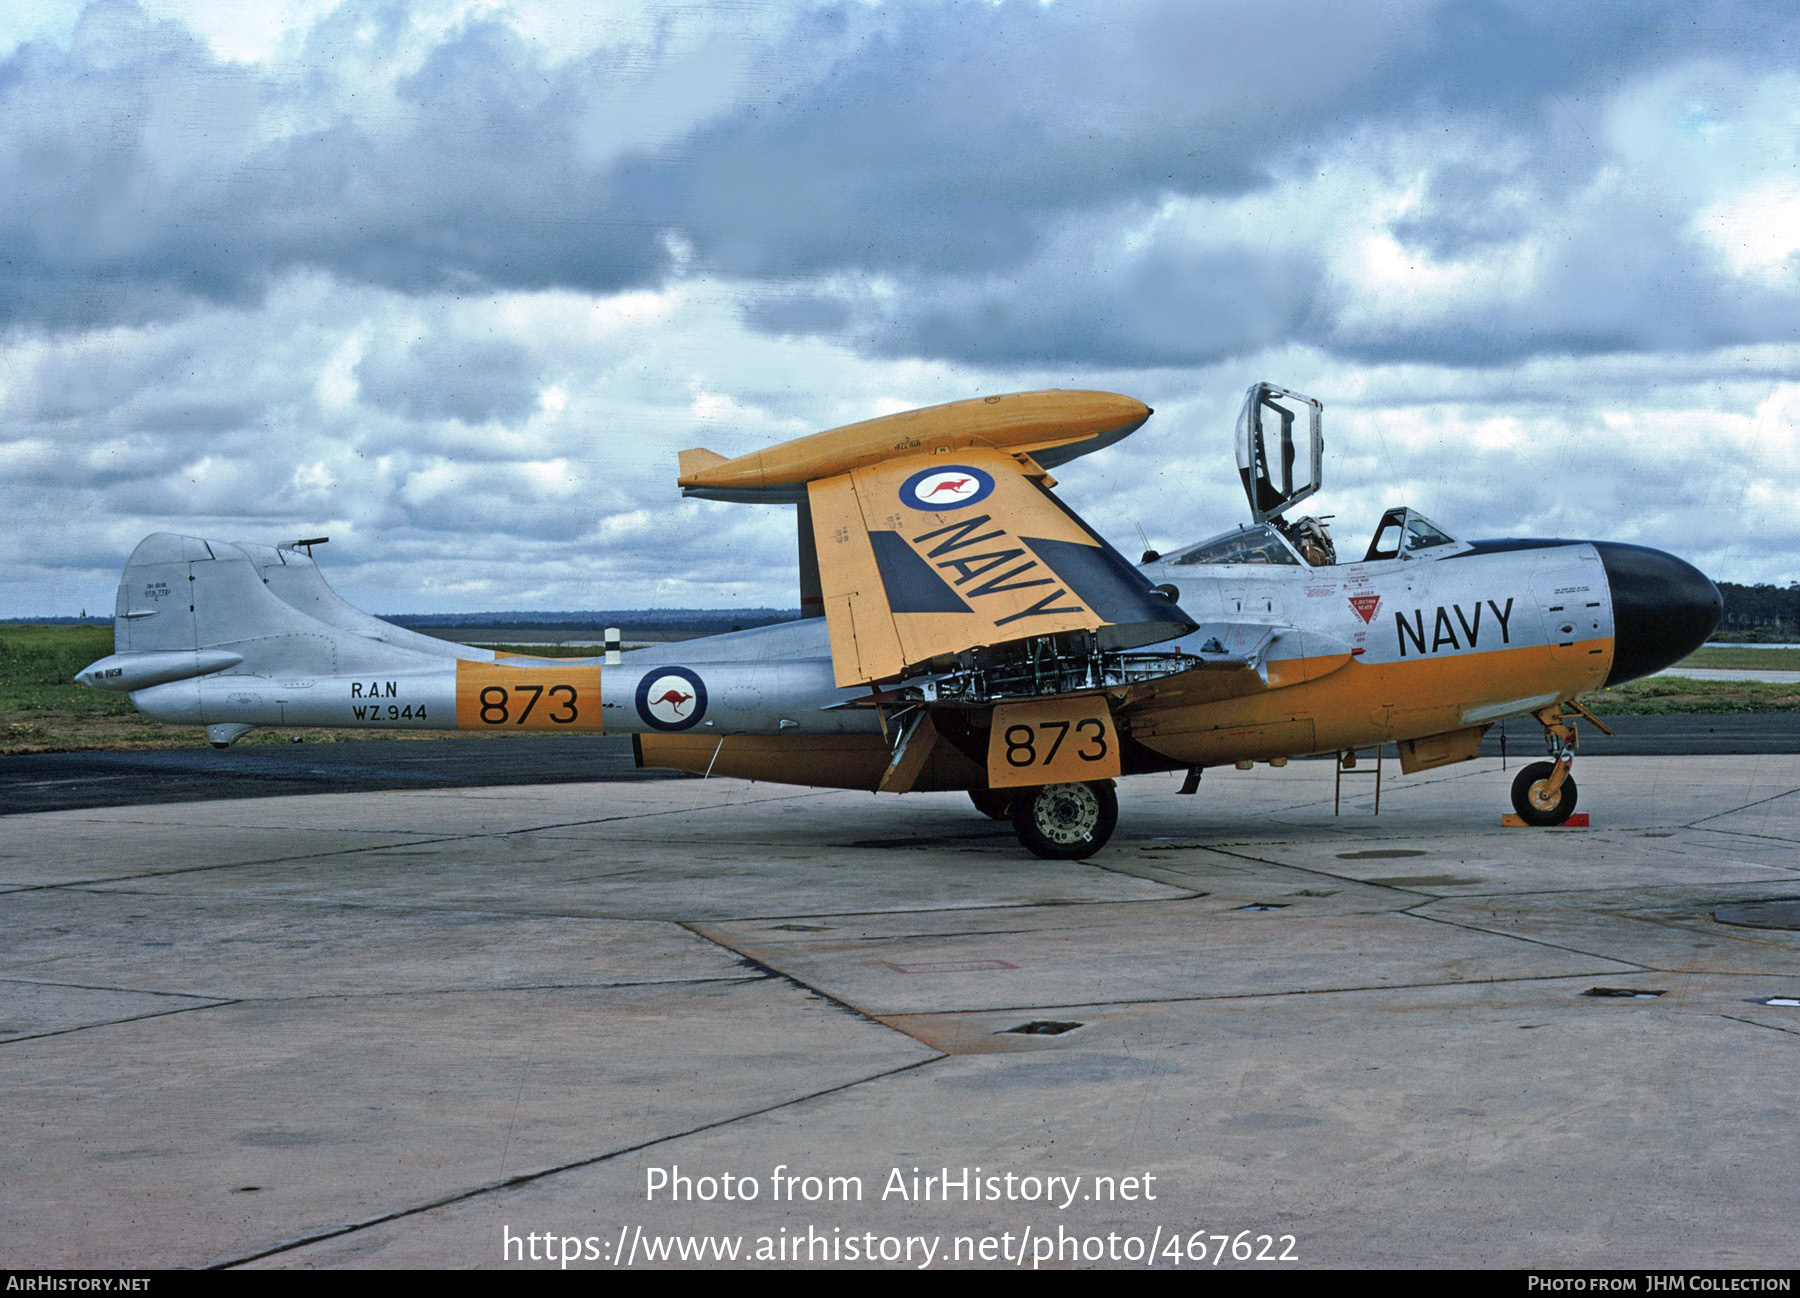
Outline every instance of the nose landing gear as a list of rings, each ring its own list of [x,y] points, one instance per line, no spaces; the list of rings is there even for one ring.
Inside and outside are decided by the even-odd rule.
[[[1576,808],[1578,793],[1576,782],[1568,773],[1568,766],[1560,761],[1533,763],[1521,769],[1512,786],[1512,802],[1517,813],[1526,824],[1536,826],[1553,826],[1565,823]]]
[[[1043,859],[1083,859],[1097,852],[1107,842],[1117,823],[1117,800],[1112,780],[1065,784],[1019,789],[1012,798],[1011,818],[1018,840],[1031,852]]]
[[[1576,717],[1563,715],[1560,704],[1552,704],[1532,714],[1544,725],[1548,752],[1553,761],[1532,763],[1521,770],[1512,785],[1511,796],[1516,813],[1526,824],[1539,827],[1563,825],[1575,811],[1578,795],[1576,783],[1569,773],[1580,739],[1573,722]],[[1585,718],[1604,733],[1614,733],[1584,708],[1571,701],[1577,715]]]

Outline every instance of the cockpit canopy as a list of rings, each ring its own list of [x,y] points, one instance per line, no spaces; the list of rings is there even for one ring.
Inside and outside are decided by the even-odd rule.
[[[1400,558],[1438,558],[1468,548],[1467,543],[1456,540],[1420,513],[1407,507],[1389,509],[1381,518],[1363,562],[1370,562]]]
[[[1249,389],[1236,426],[1236,453],[1240,475],[1256,524],[1278,519],[1285,511],[1319,491],[1322,480],[1321,402],[1268,383],[1256,383]],[[1295,423],[1304,417],[1306,442],[1305,450],[1295,444]]]
[[[1158,557],[1161,563],[1173,567],[1208,565],[1328,566],[1336,560],[1308,559],[1288,532],[1298,533],[1298,528],[1283,529],[1272,523],[1243,525],[1191,546]],[[1363,562],[1402,559],[1436,559],[1468,549],[1468,543],[1456,540],[1423,515],[1407,507],[1397,507],[1384,513]]]
[[[1161,562],[1171,566],[1237,564],[1302,566],[1302,559],[1276,528],[1266,523],[1243,526],[1162,557]]]

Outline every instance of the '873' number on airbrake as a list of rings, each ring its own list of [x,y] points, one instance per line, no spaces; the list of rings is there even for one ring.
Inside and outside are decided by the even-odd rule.
[[[1117,734],[1104,696],[1039,700],[996,707],[993,712],[988,755],[988,780],[991,787],[1020,787],[1113,778],[1120,773]]]
[[[1063,720],[1038,722],[1036,726],[1020,724],[1008,726],[1004,736],[1007,749],[1006,760],[1013,767],[1030,767],[1040,764],[1038,741],[1039,731],[1051,737],[1048,750],[1042,754],[1041,764],[1048,767],[1054,764],[1071,729],[1071,723]],[[1105,723],[1097,717],[1084,717],[1072,723],[1079,740],[1082,733],[1088,733],[1092,743],[1079,746],[1075,754],[1078,759],[1090,763],[1103,761],[1110,751]]]

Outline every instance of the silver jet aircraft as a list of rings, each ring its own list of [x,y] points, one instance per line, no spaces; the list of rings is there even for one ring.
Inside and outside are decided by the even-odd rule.
[[[1185,769],[1190,793],[1204,768],[1395,745],[1408,773],[1472,758],[1495,721],[1529,715],[1543,725],[1548,757],[1518,773],[1511,801],[1526,823],[1561,824],[1575,808],[1576,696],[1674,663],[1707,639],[1722,610],[1717,588],[1691,565],[1661,551],[1619,543],[1539,539],[1464,541],[1410,508],[1387,510],[1362,556],[1339,556],[1322,521],[1286,515],[1321,485],[1320,403],[1264,383],[1251,387],[1236,429],[1237,462],[1253,515],[1249,525],[1133,566],[1055,497],[1050,471],[1132,434],[1152,412],[1116,393],[1051,391],[988,397],[873,419],[731,459],[701,449],[681,453],[679,487],[694,498],[797,505],[802,620],[585,660],[514,658],[417,634],[358,611],[330,589],[302,542],[275,548],[156,533],[133,551],[116,594],[115,651],[76,676],[164,722],[201,726],[221,748],[256,726],[633,734],[639,765],[787,783],[893,792],[961,790],[1042,858],[1085,858],[1105,844],[1117,821],[1116,778]]]

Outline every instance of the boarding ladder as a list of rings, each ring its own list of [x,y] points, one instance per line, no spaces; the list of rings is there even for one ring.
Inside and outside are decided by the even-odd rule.
[[[1373,770],[1357,765],[1357,750],[1344,750],[1337,755],[1334,789],[1334,816],[1340,815],[1342,786],[1343,779],[1373,776],[1375,782],[1374,815],[1379,815],[1382,768],[1382,761],[1385,744],[1379,744],[1374,751],[1375,755]]]

